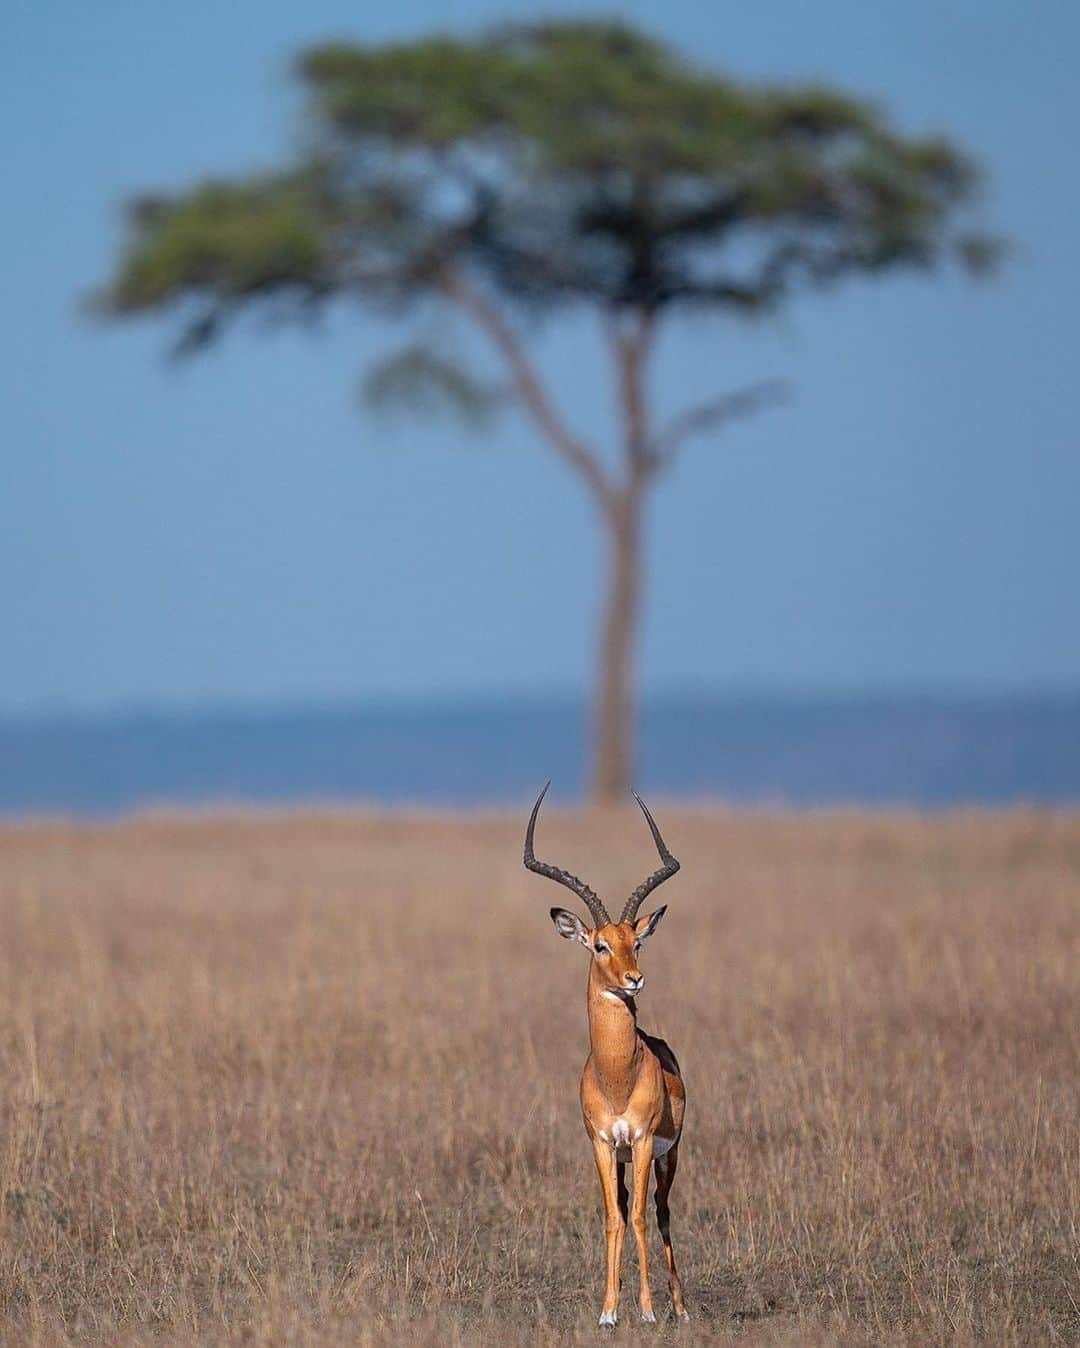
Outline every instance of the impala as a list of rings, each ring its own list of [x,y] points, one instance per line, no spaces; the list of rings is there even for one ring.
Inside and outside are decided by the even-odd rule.
[[[655,1168],[657,1222],[663,1243],[674,1310],[679,1320],[688,1320],[671,1242],[668,1198],[676,1173],[686,1097],[679,1067],[669,1045],[638,1028],[635,998],[645,982],[637,964],[640,947],[657,929],[667,905],[640,919],[636,913],[647,896],[679,869],[644,801],[633,793],[647,821],[663,864],[629,896],[617,922],[613,922],[597,894],[579,878],[534,857],[534,828],[549,782],[533,806],[525,837],[524,866],[574,891],[590,911],[591,927],[567,909],[554,907],[549,911],[559,936],[582,943],[590,955],[587,1003],[591,1051],[582,1076],[580,1096],[586,1130],[592,1143],[604,1201],[606,1242],[606,1283],[600,1326],[617,1324],[622,1246],[628,1217],[628,1194],[623,1170],[628,1161],[633,1165],[633,1197],[629,1212],[639,1253],[640,1281],[639,1304],[642,1320],[655,1321],[648,1276],[646,1213],[650,1165]]]

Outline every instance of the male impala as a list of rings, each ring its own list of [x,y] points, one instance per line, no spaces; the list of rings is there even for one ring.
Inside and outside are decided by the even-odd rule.
[[[639,1251],[640,1279],[639,1303],[642,1320],[655,1321],[648,1276],[646,1209],[650,1165],[655,1166],[657,1220],[664,1247],[674,1312],[680,1320],[688,1320],[670,1238],[668,1196],[675,1177],[686,1097],[678,1065],[669,1045],[637,1028],[635,996],[645,983],[636,961],[641,944],[657,929],[667,906],[639,919],[636,912],[650,892],[677,872],[680,865],[668,850],[656,824],[640,796],[634,795],[649,825],[663,865],[634,890],[615,923],[591,887],[564,870],[537,860],[533,850],[534,827],[549,782],[533,806],[526,833],[523,861],[528,868],[573,890],[589,909],[593,924],[590,928],[575,914],[556,906],[549,911],[559,935],[580,942],[590,953],[587,1001],[591,1052],[583,1072],[580,1095],[586,1129],[592,1142],[603,1195],[606,1237],[606,1283],[600,1326],[616,1325],[620,1285],[621,1253],[627,1220],[628,1194],[624,1178],[624,1164],[633,1162],[633,1200],[630,1217]]]

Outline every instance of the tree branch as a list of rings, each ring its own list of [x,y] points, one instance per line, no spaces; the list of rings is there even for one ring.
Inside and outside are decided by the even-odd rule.
[[[508,365],[516,393],[535,424],[552,446],[557,454],[582,477],[604,507],[610,508],[616,492],[596,455],[566,426],[546,392],[518,335],[494,303],[457,268],[445,268],[441,274],[439,284],[444,293],[470,315],[487,335]]]
[[[745,416],[781,401],[786,397],[788,386],[784,381],[770,379],[705,402],[678,415],[663,428],[652,441],[649,452],[650,465],[653,471],[663,471],[674,461],[686,440],[734,419]]]

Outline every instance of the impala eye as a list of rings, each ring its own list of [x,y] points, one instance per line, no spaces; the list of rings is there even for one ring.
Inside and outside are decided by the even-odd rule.
[[[635,953],[639,952],[641,948],[641,944],[640,940],[635,942],[634,947],[634,951]]]
[[[595,953],[599,955],[606,954],[610,954],[610,949],[605,945],[603,943],[597,942],[594,947]]]

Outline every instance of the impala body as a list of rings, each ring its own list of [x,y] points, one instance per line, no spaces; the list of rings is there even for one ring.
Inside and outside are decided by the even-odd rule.
[[[676,1173],[685,1106],[685,1093],[679,1066],[668,1044],[638,1028],[635,998],[645,983],[637,963],[641,946],[656,930],[666,911],[665,906],[639,919],[636,912],[649,893],[679,869],[644,802],[637,796],[664,864],[633,892],[615,923],[594,891],[576,877],[534,857],[533,832],[547,785],[534,805],[526,833],[524,859],[526,867],[575,891],[591,913],[591,926],[568,909],[551,908],[551,916],[558,934],[583,945],[590,955],[587,997],[590,1050],[581,1081],[581,1105],[600,1180],[605,1212],[606,1252],[605,1294],[599,1324],[612,1327],[617,1322],[622,1246],[628,1221],[632,1225],[639,1252],[640,1282],[639,1304],[642,1320],[655,1321],[649,1285],[646,1216],[650,1166],[655,1169],[657,1220],[663,1243],[674,1311],[678,1318],[688,1320],[671,1242],[668,1197]],[[624,1175],[626,1163],[633,1164],[632,1204]]]

